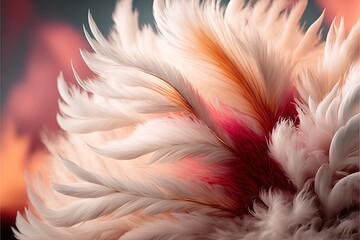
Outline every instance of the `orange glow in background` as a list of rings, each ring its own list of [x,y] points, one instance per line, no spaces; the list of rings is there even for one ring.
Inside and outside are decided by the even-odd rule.
[[[19,38],[27,34],[30,48],[25,57],[25,66],[20,77],[12,87],[7,94],[7,99],[2,103],[1,118],[0,166],[1,182],[0,195],[1,221],[7,220],[12,226],[17,211],[23,209],[27,202],[24,176],[25,168],[31,174],[35,174],[37,169],[46,162],[47,152],[41,143],[39,135],[43,129],[58,131],[58,126],[56,122],[57,102],[59,96],[56,85],[56,79],[61,69],[67,81],[75,82],[71,69],[70,63],[71,59],[80,76],[84,77],[92,75],[80,57],[79,48],[90,49],[81,30],[63,21],[44,21],[35,12],[32,6],[34,1],[11,0],[7,1],[2,0],[2,23],[2,69],[7,69],[11,67],[7,59],[19,49]],[[325,22],[330,25],[334,17],[344,16],[347,33],[359,18],[360,0],[315,0],[321,10],[326,8]],[[26,29],[26,25],[31,18],[34,23],[30,29]],[[111,18],[111,11],[109,15],[104,17]],[[69,1],[70,5],[76,1]]]
[[[91,76],[90,71],[81,59],[79,49],[90,49],[81,31],[71,25],[58,20],[46,21],[39,18],[34,12],[32,1],[11,0],[13,1],[2,1],[2,71],[1,85],[4,86],[4,80],[9,81],[9,77],[5,74],[11,69],[17,69],[14,65],[19,63],[10,60],[21,48],[21,44],[25,39],[28,49],[24,58],[23,67],[18,67],[18,72],[15,83],[11,85],[6,93],[6,100],[2,102],[1,117],[0,168],[0,199],[1,221],[1,239],[13,239],[10,228],[14,223],[17,211],[22,211],[27,202],[25,178],[24,177],[25,170],[31,175],[36,174],[38,169],[46,163],[48,154],[40,139],[41,132],[45,129],[52,132],[57,131],[59,128],[56,122],[56,114],[58,110],[57,103],[59,96],[57,89],[57,77],[61,69],[67,81],[75,82],[70,63],[71,59],[81,77]]]
[[[316,0],[316,2],[320,8],[325,9],[326,9],[324,19],[328,25],[330,25],[335,17],[337,25],[340,21],[341,17],[344,17],[345,31],[347,35],[350,31],[352,26],[359,20],[360,12],[360,0],[345,0],[347,1],[341,0]]]
[[[37,28],[26,65],[25,74],[18,84],[13,88],[8,97],[3,115],[5,119],[2,119],[1,164],[1,203],[2,211],[11,217],[26,204],[26,198],[24,178],[24,171],[27,169],[32,172],[45,158],[45,152],[39,139],[39,134],[43,128],[51,131],[55,131],[59,128],[56,122],[56,114],[58,110],[57,103],[59,96],[56,86],[56,80],[61,68],[66,79],[75,81],[69,62],[71,58],[81,75],[89,75],[90,72],[81,59],[79,52],[79,48],[88,48],[87,44],[81,35],[71,27],[61,24],[43,24]]]
[[[20,135],[16,133],[16,127],[14,122],[10,120],[4,120],[4,129],[2,133],[2,140],[0,144],[1,153],[0,172],[1,186],[0,190],[1,200],[1,205],[2,214],[9,218],[14,218],[15,216],[16,210],[21,209],[25,205],[27,200],[26,193],[26,187],[24,179],[24,170],[28,171],[30,175],[35,174],[41,165],[46,162],[47,153],[43,150],[37,150],[31,153],[31,138],[27,135]]]

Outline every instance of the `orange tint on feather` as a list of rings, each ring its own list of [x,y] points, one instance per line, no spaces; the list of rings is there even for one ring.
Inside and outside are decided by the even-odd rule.
[[[209,57],[210,63],[216,66],[230,80],[236,84],[240,96],[242,96],[247,102],[253,111],[243,113],[256,120],[264,131],[268,131],[273,127],[269,125],[269,119],[274,119],[276,112],[276,107],[271,105],[266,99],[262,90],[262,86],[259,86],[258,82],[250,71],[246,72],[239,69],[234,60],[229,57],[221,46],[216,40],[216,37],[209,36],[204,30],[200,29],[197,34],[198,45],[203,53]]]

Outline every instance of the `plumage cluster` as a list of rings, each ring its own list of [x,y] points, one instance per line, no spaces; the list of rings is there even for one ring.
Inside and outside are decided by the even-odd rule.
[[[354,239],[359,236],[359,149],[360,75],[359,52],[360,23],[358,23],[346,38],[342,19],[339,26],[332,24],[325,42],[318,36],[323,14],[305,32],[298,23],[308,2],[301,0],[290,8],[287,0],[259,1],[246,4],[239,0],[233,0],[225,7],[219,1],[181,0],[154,0],[155,32],[150,25],[138,29],[138,12],[132,12],[132,0],[120,0],[113,16],[115,24],[108,38],[103,37],[89,13],[89,23],[92,35],[84,33],[95,52],[82,51],[83,59],[96,75],[93,79],[83,80],[74,72],[81,88],[66,85],[61,74],[58,81],[61,97],[58,123],[66,132],[60,136],[47,135],[44,139],[52,156],[51,161],[35,179],[28,179],[28,194],[31,206],[17,217],[15,236],[19,239],[271,239]]]

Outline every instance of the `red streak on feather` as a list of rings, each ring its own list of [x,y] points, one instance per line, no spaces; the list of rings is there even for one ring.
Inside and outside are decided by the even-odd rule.
[[[282,118],[288,118],[295,122],[296,127],[299,123],[299,119],[296,117],[298,114],[296,109],[295,98],[299,97],[299,95],[296,89],[292,89],[290,90],[289,90],[287,95],[284,97],[283,104],[278,108],[277,113],[277,117],[273,123],[273,124],[269,130],[268,134],[270,134],[272,131],[274,127],[281,117]]]
[[[220,112],[214,112],[214,119],[217,125],[222,131],[224,135],[230,139],[231,143],[226,143],[228,148],[233,152],[235,157],[233,161],[221,164],[220,163],[208,164],[196,164],[192,161],[186,168],[184,175],[198,179],[212,185],[219,185],[225,188],[228,195],[233,199],[236,204],[236,208],[232,210],[235,216],[245,214],[251,209],[252,201],[255,200],[261,190],[278,189],[289,192],[294,193],[296,190],[294,186],[284,173],[280,165],[272,159],[268,152],[267,139],[270,133],[257,133],[244,123],[237,118],[225,105]],[[278,113],[279,117],[293,117],[295,112],[295,105],[287,98],[284,105]],[[278,121],[274,121],[271,126],[271,130]]]
[[[274,161],[269,155],[268,150],[266,135],[256,133],[243,123],[236,119],[231,117],[230,114],[225,117],[218,120],[218,124],[230,138],[232,141],[232,148],[238,159],[232,163],[228,163],[228,172],[223,182],[219,182],[217,183],[223,186],[227,186],[230,194],[236,198],[238,203],[237,214],[242,214],[246,212],[251,205],[252,198],[258,195],[261,190],[269,190],[270,188],[279,189],[290,192],[295,192],[295,187],[289,180],[284,173],[279,164]]]

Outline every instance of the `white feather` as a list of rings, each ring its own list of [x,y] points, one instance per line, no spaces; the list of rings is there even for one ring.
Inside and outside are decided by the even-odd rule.
[[[359,78],[358,41],[360,26],[358,22],[346,39],[343,20],[338,27],[332,24],[325,45],[318,34],[324,13],[304,32],[299,22],[307,1],[300,0],[290,9],[287,0],[245,2],[232,0],[226,8],[218,1],[191,0],[186,4],[180,1],[154,1],[154,11],[158,32],[154,32],[149,25],[138,29],[138,12],[132,12],[132,0],[123,0],[118,3],[113,18],[115,23],[109,38],[103,37],[89,11],[90,34],[84,27],[85,35],[95,53],[81,51],[84,60],[97,76],[83,81],[74,70],[75,78],[83,90],[67,86],[60,73],[58,85],[63,101],[59,103],[60,113],[57,121],[68,132],[53,139],[49,135],[45,142],[51,154],[64,156],[73,162],[57,157],[51,158],[47,167],[42,170],[44,177],[37,177],[27,186],[31,210],[26,209],[24,215],[18,214],[15,235],[18,239],[227,239],[352,239],[358,236],[359,210],[359,171],[357,159],[359,155]],[[240,209],[236,193],[230,189],[231,181],[242,182],[235,175],[240,168],[228,175],[228,169],[241,158],[235,156],[236,134],[246,127],[265,139],[269,138],[269,154],[296,188],[295,192],[276,189],[261,189],[256,196],[249,196],[249,209]],[[297,103],[297,114],[290,119],[283,119],[283,110],[297,95],[296,90],[300,95]],[[268,129],[260,126],[261,120],[265,123],[272,122]],[[235,216],[238,212],[248,211],[247,215]]]
[[[355,206],[355,207],[359,206],[360,202],[360,195],[359,197],[360,191],[359,187],[360,181],[360,173],[357,172],[343,178],[338,181],[332,189],[329,195],[327,200],[326,209],[328,214],[333,216],[339,213],[343,209]]]
[[[330,167],[333,171],[342,170],[346,167],[351,166],[355,166],[359,169],[359,157],[360,153],[359,151],[360,141],[359,137],[360,129],[360,114],[357,115],[350,119],[345,126],[341,127],[336,133],[333,138],[330,146],[329,157],[329,163]]]
[[[149,121],[144,124],[139,126],[130,137],[119,142],[115,142],[109,143],[102,147],[94,148],[97,152],[105,156],[118,159],[132,159],[165,147],[188,144],[205,144],[221,148],[222,145],[210,130],[203,124],[201,122],[195,121],[187,117],[178,117],[175,116],[171,117],[161,118]]]

